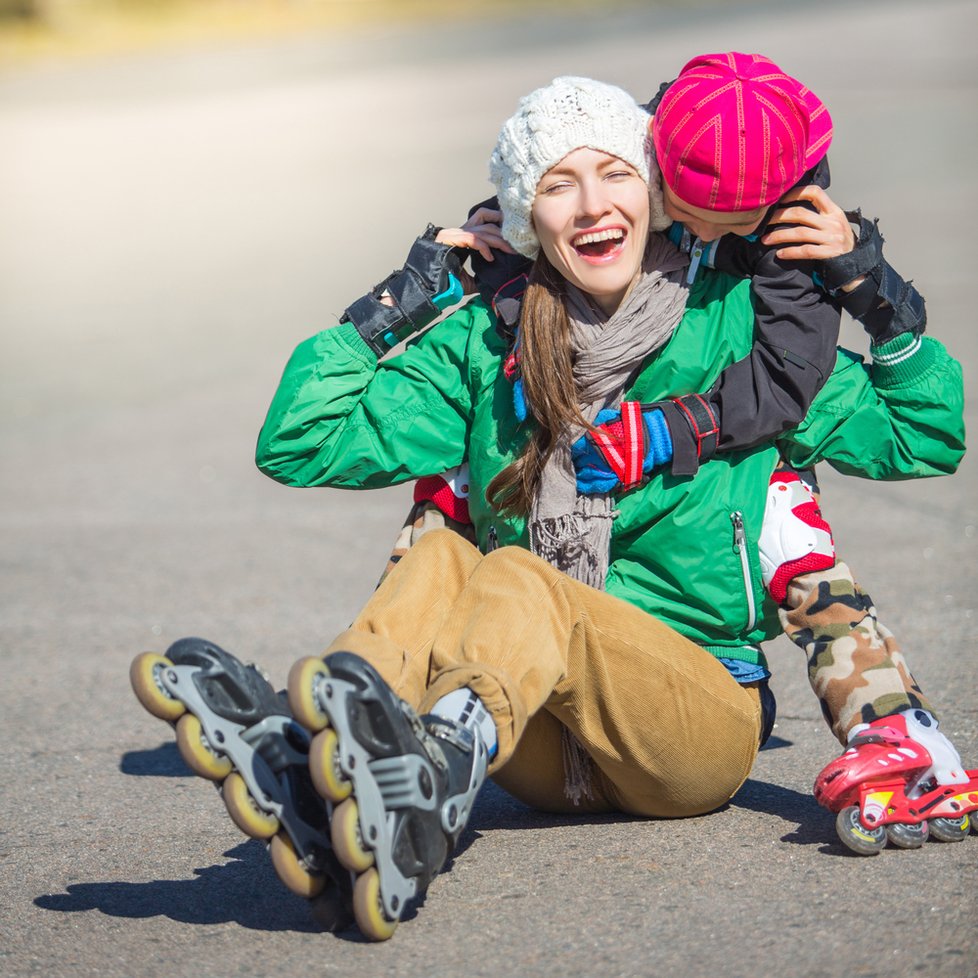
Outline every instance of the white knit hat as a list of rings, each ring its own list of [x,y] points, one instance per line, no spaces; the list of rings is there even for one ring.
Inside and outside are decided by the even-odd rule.
[[[538,185],[544,174],[574,150],[584,147],[611,154],[630,164],[650,186],[651,229],[662,230],[672,222],[664,212],[660,177],[648,133],[650,117],[623,89],[587,78],[564,76],[522,98],[516,113],[503,125],[490,160],[490,178],[496,188],[503,216],[502,233],[506,240],[521,254],[534,259],[541,247],[531,222],[531,209]]]

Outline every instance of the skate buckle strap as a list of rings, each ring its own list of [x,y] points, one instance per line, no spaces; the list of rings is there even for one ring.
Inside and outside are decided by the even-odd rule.
[[[719,433],[719,423],[716,415],[706,399],[699,394],[691,394],[671,399],[685,418],[691,429],[696,443],[697,458],[702,462],[711,458],[717,450]]]
[[[635,401],[624,401],[621,405],[621,425],[603,425],[592,429],[591,437],[625,491],[641,483],[646,448],[645,424],[642,414],[642,403]]]

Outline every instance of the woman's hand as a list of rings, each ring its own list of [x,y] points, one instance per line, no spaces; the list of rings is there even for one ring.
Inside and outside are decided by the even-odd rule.
[[[478,251],[486,261],[491,262],[495,259],[492,254],[493,249],[512,254],[516,253],[503,237],[500,228],[502,217],[501,211],[486,208],[478,208],[460,228],[443,228],[435,238],[436,242],[454,247],[461,247]]]
[[[781,200],[777,209],[772,214],[769,225],[792,225],[773,230],[762,236],[761,241],[766,245],[780,246],[776,252],[778,258],[786,260],[826,260],[850,252],[855,247],[855,235],[846,215],[820,187],[809,185],[788,192]],[[865,279],[861,276],[841,288],[847,292],[857,287]],[[810,204],[814,210],[804,206],[790,206],[802,202]]]

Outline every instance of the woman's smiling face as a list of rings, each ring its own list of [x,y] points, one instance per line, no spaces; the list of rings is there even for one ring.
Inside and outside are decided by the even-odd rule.
[[[648,186],[632,166],[609,154],[588,148],[578,148],[565,157],[541,178],[532,207],[532,221],[544,254],[563,277],[591,296],[608,316],[616,310],[640,274],[648,237],[650,207]]]

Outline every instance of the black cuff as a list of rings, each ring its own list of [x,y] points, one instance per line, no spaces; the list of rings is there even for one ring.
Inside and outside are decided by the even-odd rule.
[[[716,453],[719,436],[718,418],[714,409],[702,395],[692,394],[642,407],[656,407],[663,411],[673,445],[672,474],[682,476],[695,475],[700,464],[710,459]]]

